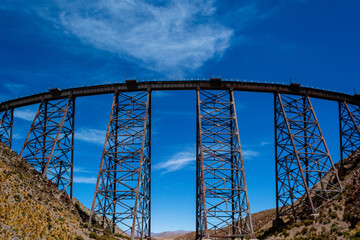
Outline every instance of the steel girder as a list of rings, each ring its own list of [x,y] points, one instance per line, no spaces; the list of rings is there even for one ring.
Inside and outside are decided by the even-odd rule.
[[[300,212],[308,211],[308,214],[315,214],[318,208],[324,205],[342,191],[341,184],[339,180],[337,171],[332,160],[309,97],[303,96],[293,96],[281,94],[274,94],[275,122],[275,146],[276,168],[276,188],[277,210],[277,220],[284,216],[293,216],[295,219],[300,217]]]
[[[357,150],[360,146],[360,106],[349,104],[342,100],[339,104],[340,138],[341,162],[343,165],[343,159],[347,158],[350,155]]]
[[[114,233],[116,225],[125,233],[130,235],[133,238],[150,239],[151,235],[150,230],[150,137],[150,120],[151,110],[150,101],[151,95],[150,91],[145,92],[127,93],[115,93],[103,152],[91,212],[90,223],[95,214],[100,217],[104,227],[111,228]]]
[[[196,225],[196,239],[209,238],[230,238],[230,239],[254,236],[253,228],[251,218],[249,202],[239,135],[233,91],[207,91],[197,89],[197,154],[196,167],[197,175],[196,214],[197,218]]]
[[[74,125],[75,103],[75,98],[69,97],[71,98],[52,101],[45,101],[41,102],[21,151],[20,155],[37,170],[42,173],[43,177],[46,177],[56,184],[61,191],[67,192],[72,199],[73,179],[73,152],[74,148],[73,144],[74,140]]]
[[[14,110],[12,109],[8,109],[2,113],[2,115],[0,119],[0,141],[4,143],[10,147],[11,149],[12,147],[12,142],[13,124],[13,114]]]

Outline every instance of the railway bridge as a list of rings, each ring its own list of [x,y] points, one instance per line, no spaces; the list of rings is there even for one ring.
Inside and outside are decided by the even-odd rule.
[[[95,214],[101,217],[103,225],[114,230],[117,225],[132,238],[150,239],[151,235],[151,95],[152,91],[167,90],[191,90],[196,92],[197,115],[196,158],[196,239],[209,238],[234,238],[254,237],[250,208],[250,201],[248,195],[233,91],[264,92],[274,94],[274,119],[276,198],[276,213],[278,222],[285,216],[297,218],[301,209],[306,209],[309,214],[316,214],[318,209],[331,200],[342,191],[338,173],[331,157],[310,99],[317,98],[338,102],[339,114],[341,161],[360,147],[360,96],[310,88],[293,83],[288,85],[281,84],[244,82],[212,78],[207,80],[161,81],[147,81],[127,80],[123,83],[110,84],[66,89],[55,88],[43,93],[7,101],[0,104],[1,119],[0,126],[0,140],[12,148],[13,116],[17,108],[35,104],[39,106],[21,151],[20,155],[45,177],[57,184],[58,188],[72,196],[74,155],[74,134],[75,100],[79,97],[104,94],[113,94],[113,98],[106,136],[91,211],[91,219]]]

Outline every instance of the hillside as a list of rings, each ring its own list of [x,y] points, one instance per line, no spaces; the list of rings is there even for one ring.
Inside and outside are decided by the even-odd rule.
[[[35,169],[4,144],[0,142],[0,239],[71,239],[109,239],[123,239],[115,236],[101,228],[95,221],[93,225],[88,226],[88,221],[89,209],[87,209],[74,198],[75,204],[71,203],[70,198],[64,193],[58,190],[55,184],[48,180],[43,178]],[[121,236],[118,232],[117,236]]]
[[[344,170],[342,168],[340,177],[344,191],[331,202],[319,210],[319,217],[312,219],[306,219],[296,222],[292,222],[286,219],[284,225],[280,227],[272,227],[271,225],[272,219],[256,230],[256,236],[260,239],[360,239],[360,148],[356,152],[344,160]],[[339,169],[339,162],[336,167]]]
[[[307,219],[297,222],[292,222],[286,218],[284,225],[279,227],[273,227],[273,220],[275,220],[276,209],[271,209],[252,214],[253,225],[256,237],[259,239],[301,239],[306,240],[315,239],[349,239],[360,240],[360,148],[356,152],[344,160],[344,169],[341,169],[340,179],[344,190],[334,201],[323,207],[319,212],[319,217],[315,219]],[[195,231],[175,238],[175,240],[191,240],[195,238]],[[339,163],[335,165],[339,169]]]

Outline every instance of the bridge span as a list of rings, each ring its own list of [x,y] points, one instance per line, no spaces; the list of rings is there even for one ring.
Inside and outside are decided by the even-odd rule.
[[[268,93],[276,93],[300,95],[305,95],[311,97],[328,100],[337,101],[345,101],[351,104],[360,105],[360,95],[353,95],[325,90],[303,87],[299,84],[289,84],[289,85],[269,83],[234,81],[226,81],[214,78],[209,80],[185,80],[163,81],[146,81],[128,80],[124,83],[119,83],[71,88],[62,90],[57,88],[51,89],[47,92],[42,93],[7,101],[0,103],[0,112],[10,108],[16,108],[39,103],[44,100],[48,100],[49,101],[63,98],[89,96],[114,93],[116,91],[122,92],[133,91],[145,91],[150,90],[154,91],[169,90],[182,90],[211,89],[231,89],[235,91],[261,92]]]
[[[337,169],[334,164],[311,102],[311,97],[338,102],[339,114],[341,161],[360,147],[360,96],[310,88],[293,83],[288,85],[281,84],[228,81],[217,78],[206,80],[168,81],[143,81],[131,80],[121,83],[65,89],[55,88],[45,92],[0,103],[1,120],[0,125],[0,140],[12,148],[13,115],[17,108],[35,104],[39,106],[21,151],[20,155],[45,177],[56,183],[60,190],[68,193],[72,197],[74,155],[74,133],[75,101],[77,97],[105,94],[113,94],[113,98],[104,146],[92,205],[90,223],[96,214],[101,217],[102,224],[114,231],[116,224],[132,238],[151,239],[151,91],[174,90],[196,90],[197,125],[196,153],[196,239],[208,238],[229,239],[254,237],[250,208],[234,98],[234,91],[242,91],[272,93],[274,97],[274,126],[276,178],[276,209],[277,223],[287,216],[297,219],[304,211],[311,215],[343,191]]]

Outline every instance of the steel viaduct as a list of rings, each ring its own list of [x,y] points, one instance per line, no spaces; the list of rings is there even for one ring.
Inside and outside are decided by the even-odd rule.
[[[7,101],[0,104],[0,140],[12,148],[13,115],[17,108],[40,103],[39,107],[23,146],[20,155],[45,177],[56,183],[60,190],[68,193],[72,197],[74,150],[74,133],[75,99],[79,97],[104,94],[114,94],[108,126],[91,211],[90,222],[96,217],[107,227],[115,231],[116,224],[132,238],[151,239],[151,109],[151,92],[161,90],[195,90],[197,99],[196,174],[196,239],[214,238],[218,239],[253,238],[254,236],[237,120],[233,91],[240,91],[274,93],[274,121],[276,197],[276,219],[279,223],[282,218],[289,216],[295,219],[305,212],[309,215],[317,214],[318,209],[338,195],[342,190],[337,169],[334,165],[314,111],[310,98],[317,98],[338,102],[339,114],[341,161],[360,147],[360,95],[351,95],[306,87],[293,83],[288,85],[248,82],[228,81],[217,77],[206,80],[162,81],[147,81],[127,80],[123,83],[101,85],[67,89],[63,90],[55,88],[43,93]]]

